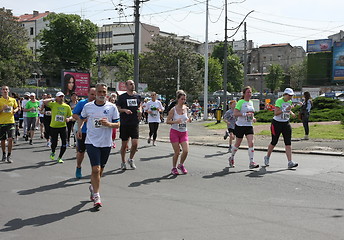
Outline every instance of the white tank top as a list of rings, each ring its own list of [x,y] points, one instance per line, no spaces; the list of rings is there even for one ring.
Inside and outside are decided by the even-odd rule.
[[[178,124],[172,124],[171,128],[180,132],[186,132],[187,130],[186,123],[188,119],[187,113],[187,109],[183,109],[183,112],[185,112],[181,115],[178,114],[175,107],[174,108],[174,115],[172,120],[175,121],[179,119],[183,120],[182,121],[182,123]]]

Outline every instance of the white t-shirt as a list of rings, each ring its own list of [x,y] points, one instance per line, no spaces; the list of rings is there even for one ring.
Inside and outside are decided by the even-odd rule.
[[[148,113],[148,121],[149,123],[156,122],[160,123],[161,122],[160,117],[160,112],[156,109],[158,108],[162,110],[163,112],[164,108],[160,101],[156,100],[155,102],[151,100],[145,104],[144,110],[147,111],[152,111],[152,113]]]
[[[43,99],[42,99],[40,100],[39,101],[39,108],[41,108],[41,110],[44,106]],[[42,111],[39,111],[39,117],[44,117],[44,113],[43,115]]]
[[[21,105],[22,109],[26,108],[26,103],[30,100],[23,99],[21,103]],[[23,117],[27,117],[27,112],[26,112],[22,110],[23,112]]]
[[[240,99],[236,105],[235,109],[239,110],[241,114],[242,113],[245,113],[254,112],[254,108],[252,100],[246,101],[244,99]],[[254,119],[246,116],[238,116],[236,123],[237,126],[252,126],[253,120]]]
[[[119,121],[119,113],[117,108],[113,103],[107,102],[103,105],[100,106],[95,104],[95,100],[86,104],[83,109],[81,113],[81,118],[83,119],[87,118],[87,131],[85,143],[87,144],[91,144],[95,147],[112,147],[112,128],[106,127],[101,125],[99,121],[103,118],[107,118],[109,122],[114,122]]]

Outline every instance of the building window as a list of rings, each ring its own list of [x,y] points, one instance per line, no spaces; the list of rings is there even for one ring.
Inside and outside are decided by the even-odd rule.
[[[32,26],[30,29],[30,35],[34,35],[34,28]]]

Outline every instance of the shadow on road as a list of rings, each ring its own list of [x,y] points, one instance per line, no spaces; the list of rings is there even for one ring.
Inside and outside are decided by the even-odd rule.
[[[139,186],[144,184],[147,185],[151,183],[155,183],[154,182],[158,183],[162,181],[163,180],[169,180],[174,179],[178,176],[175,175],[169,174],[161,177],[153,178],[146,179],[140,182],[134,182],[129,185],[129,187],[139,187]]]
[[[14,168],[0,170],[0,171],[5,172],[10,172],[18,170],[35,169],[37,169],[41,167],[44,167],[56,165],[58,163],[55,161],[44,161],[36,163],[36,165],[25,166]]]
[[[260,171],[254,171],[246,175],[246,177],[250,177],[257,178],[262,177],[267,174],[272,174],[280,172],[289,171],[294,171],[297,169],[283,169],[272,171],[268,171],[265,166],[263,166],[258,170]]]
[[[41,226],[53,223],[59,221],[63,220],[64,218],[72,216],[83,212],[90,211],[89,209],[82,210],[80,211],[81,208],[85,206],[88,202],[89,201],[81,201],[81,203],[65,211],[59,213],[55,213],[38,216],[26,219],[16,218],[12,220],[11,220],[5,224],[5,228],[1,229],[0,228],[0,232],[5,232],[14,231],[22,228],[26,226]]]
[[[228,170],[231,168],[227,167],[225,168],[221,171],[219,172],[215,172],[210,175],[206,175],[202,178],[209,179],[217,177],[221,177],[231,174],[243,173],[248,172],[255,171],[253,170],[248,170],[234,171],[230,171]]]
[[[88,182],[81,182],[73,178],[74,179],[70,179],[58,182],[53,184],[41,186],[36,188],[19,191],[18,192],[19,195],[27,195],[34,194],[34,193],[47,191],[61,188],[65,188],[83,184],[85,184]]]
[[[227,154],[229,153],[227,152],[221,152],[219,151],[215,154],[205,155],[204,158],[210,158],[220,156]]]
[[[165,158],[169,158],[173,156],[175,154],[171,153],[170,154],[162,156],[158,156],[146,158],[140,158],[140,161],[147,161],[161,159]]]

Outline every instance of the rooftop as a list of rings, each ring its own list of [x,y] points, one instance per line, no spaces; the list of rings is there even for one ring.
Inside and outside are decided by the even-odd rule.
[[[34,21],[41,18],[45,17],[49,14],[51,13],[48,11],[43,12],[45,13],[40,13],[37,11],[33,11],[33,14],[25,14],[18,17],[18,21],[21,22],[27,22]]]

